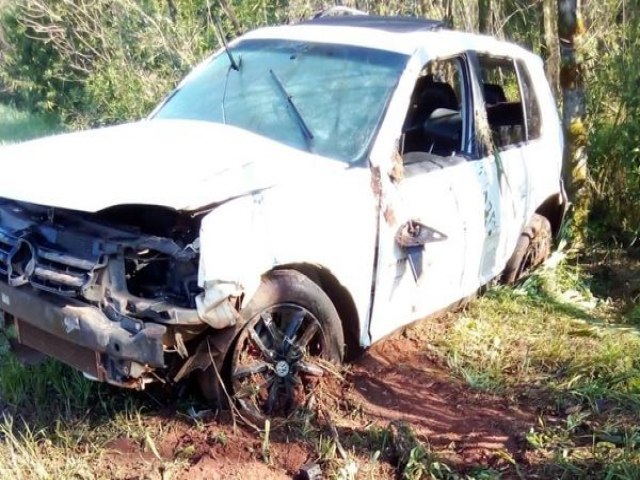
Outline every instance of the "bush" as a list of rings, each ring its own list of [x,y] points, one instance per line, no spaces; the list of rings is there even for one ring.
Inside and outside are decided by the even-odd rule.
[[[110,123],[144,116],[185,72],[208,52],[217,46],[210,19],[217,13],[208,11],[204,1],[176,2],[156,0],[137,1],[133,0],[24,0],[4,7],[2,11],[3,39],[7,46],[0,68],[0,80],[10,92],[14,101],[32,109],[57,112],[66,120],[79,125]]]
[[[636,57],[640,46],[640,18],[635,24],[618,26],[609,36],[600,39],[598,63],[594,63],[587,90],[591,122],[589,143],[592,181],[594,196],[592,216],[595,234],[629,244],[634,243],[640,234],[640,121],[640,97],[637,92],[640,85],[640,60]]]
[[[0,71],[0,81],[4,86],[4,90],[12,93],[12,100],[22,106],[26,106],[41,110],[53,110],[55,106],[63,102],[72,105],[73,99],[78,97],[77,90],[78,82],[72,81],[59,54],[53,46],[41,40],[35,32],[20,21],[18,4],[6,4],[0,12],[1,16],[0,20],[2,45],[2,67]]]

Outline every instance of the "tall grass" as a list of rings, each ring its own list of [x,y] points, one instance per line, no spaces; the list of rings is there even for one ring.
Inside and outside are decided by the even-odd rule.
[[[498,287],[490,291],[450,323],[441,324],[437,330],[431,332],[432,340],[450,367],[475,387],[495,392],[504,392],[515,389],[522,390],[541,389],[563,403],[578,402],[595,411],[604,405],[633,410],[640,407],[640,336],[636,326],[625,322],[625,317],[614,316],[609,309],[606,301],[594,298],[583,281],[584,275],[576,272],[576,268],[566,261],[554,270],[548,269],[536,274],[517,289]]]
[[[117,438],[127,439],[145,451],[157,451],[153,438],[162,438],[164,433],[160,422],[153,421],[156,405],[149,402],[150,398],[89,381],[76,371],[51,359],[35,366],[24,366],[16,360],[4,345],[0,345],[0,435],[0,479],[25,479],[52,480],[72,478],[93,479],[110,479],[114,473],[107,468],[105,456],[108,452],[110,443]],[[183,459],[168,459],[165,468],[177,468],[183,463]]]
[[[64,129],[53,115],[35,114],[19,110],[9,106],[0,104],[0,144],[28,140],[42,136],[61,132]]]

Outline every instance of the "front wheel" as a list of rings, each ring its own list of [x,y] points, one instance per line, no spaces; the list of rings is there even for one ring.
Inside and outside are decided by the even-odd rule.
[[[264,278],[255,296],[241,314],[247,321],[237,337],[232,353],[230,372],[233,395],[241,412],[260,425],[269,417],[286,417],[298,406],[303,404],[309,392],[321,377],[328,373],[327,362],[340,363],[343,358],[344,339],[339,316],[331,301],[321,288],[304,275],[290,270],[273,271]]]

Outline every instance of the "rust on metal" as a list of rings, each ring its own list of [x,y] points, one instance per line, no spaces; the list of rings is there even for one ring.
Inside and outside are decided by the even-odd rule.
[[[96,378],[101,378],[99,365],[101,364],[98,354],[93,351],[52,335],[50,333],[40,330],[21,320],[17,319],[15,323],[19,343],[27,346],[65,363]]]

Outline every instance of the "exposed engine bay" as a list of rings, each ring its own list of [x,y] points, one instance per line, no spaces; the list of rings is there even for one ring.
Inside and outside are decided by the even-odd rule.
[[[143,320],[150,320],[166,323],[194,323],[195,296],[201,292],[197,285],[198,251],[197,241],[198,220],[162,207],[116,207],[94,214],[74,212],[4,200],[0,204],[0,274],[7,275],[9,285],[16,287],[28,284],[35,288],[59,295],[80,298],[99,306],[107,313],[111,311]]]
[[[3,292],[1,309],[4,320],[17,323],[19,342],[55,357],[65,356],[65,349],[76,348],[66,344],[65,337],[77,335],[87,351],[74,354],[85,363],[62,358],[97,379],[124,386],[142,387],[153,378],[155,368],[180,367],[190,355],[186,344],[205,330],[207,325],[198,315],[196,298],[204,292],[198,284],[199,245],[198,236],[201,218],[206,212],[179,212],[165,207],[128,205],[112,207],[96,213],[86,213],[0,199],[0,278],[10,288]],[[38,339],[52,333],[62,342],[47,349]],[[97,356],[93,366],[90,353]]]

